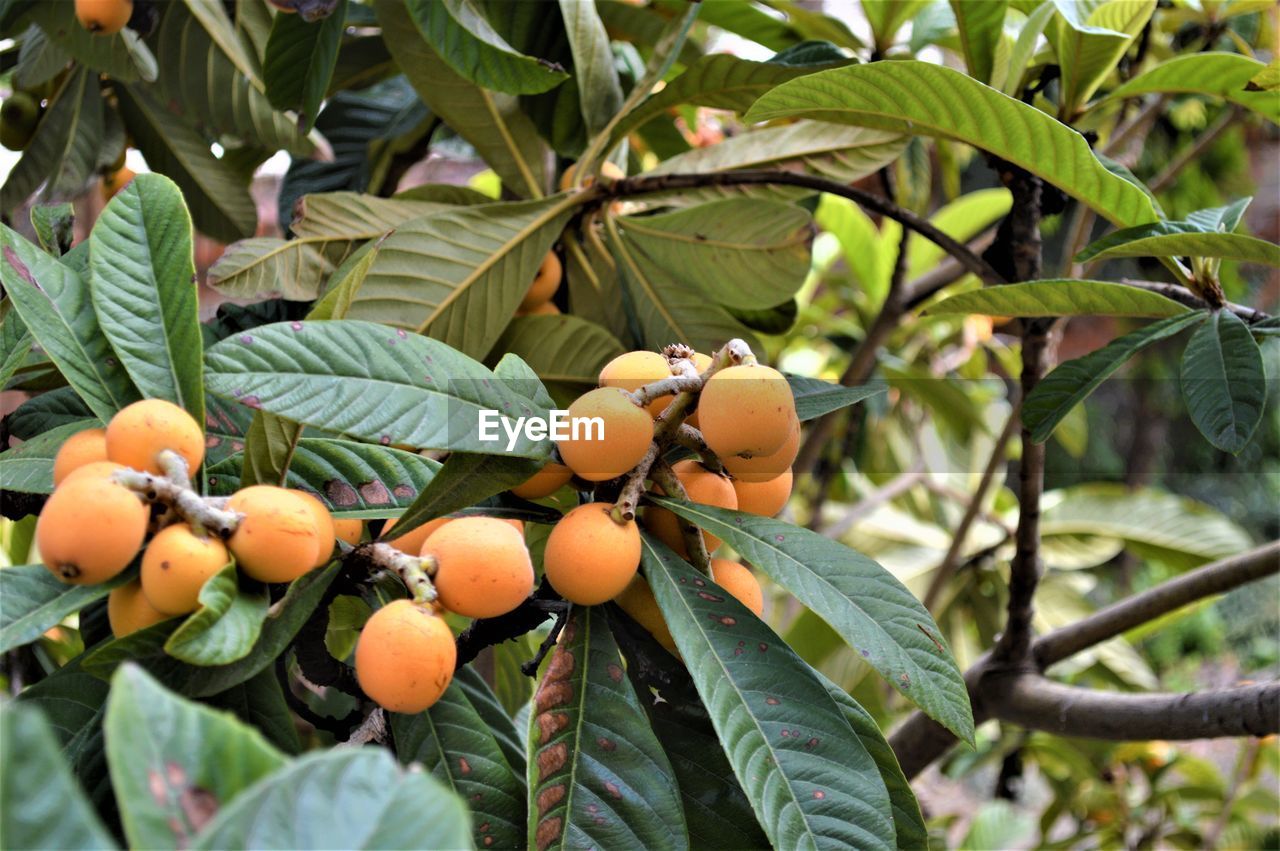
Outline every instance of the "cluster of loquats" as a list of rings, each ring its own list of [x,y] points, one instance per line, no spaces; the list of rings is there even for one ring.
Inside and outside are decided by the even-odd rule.
[[[198,423],[183,409],[162,399],[136,401],[115,414],[105,428],[77,432],[62,445],[54,460],[54,490],[40,513],[35,536],[45,567],[67,584],[100,584],[116,578],[142,553],[139,577],[110,591],[107,614],[113,634],[119,637],[158,622],[194,612],[200,606],[199,594],[206,581],[234,560],[242,574],[264,583],[286,583],[328,562],[339,534],[349,540],[360,533],[359,521],[335,521],[319,499],[302,491],[263,485],[248,486],[225,500],[202,497],[189,486],[189,471],[198,469],[204,458],[204,434]]]
[[[799,448],[800,426],[789,384],[779,372],[758,363],[742,341],[733,341],[712,357],[678,344],[661,353],[638,351],[618,356],[601,370],[598,387],[575,400],[569,407],[569,418],[598,417],[603,423],[603,436],[585,433],[557,442],[561,462],[552,462],[511,492],[525,499],[544,498],[574,481],[580,490],[594,490],[593,500],[570,510],[554,527],[545,546],[544,569],[547,580],[562,597],[575,604],[594,605],[613,600],[672,652],[675,648],[648,584],[638,573],[642,535],[636,521],[636,504],[642,490],[721,508],[774,517],[787,504],[792,488],[792,466]],[[711,556],[722,543],[715,537],[683,525],[669,510],[647,505],[639,525],[690,562],[704,567],[714,581],[759,615],[764,606],[759,582],[743,564]],[[668,463],[666,455],[683,452],[693,456]]]
[[[401,535],[389,536],[397,521],[392,520],[383,528],[384,543],[371,545],[384,562],[399,572],[414,595],[408,599],[398,599],[377,610],[363,626],[355,651],[355,672],[365,694],[389,712],[418,713],[432,706],[449,686],[456,666],[456,648],[453,634],[440,613],[446,611],[472,618],[496,617],[517,608],[532,592],[535,578],[532,559],[525,543],[523,521],[479,516],[434,519]]]

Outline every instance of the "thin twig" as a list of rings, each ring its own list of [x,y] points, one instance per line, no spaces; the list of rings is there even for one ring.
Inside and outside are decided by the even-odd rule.
[[[1224,109],[1216,121],[1202,132],[1193,143],[1174,157],[1166,166],[1147,186],[1153,193],[1158,192],[1167,187],[1188,164],[1198,159],[1216,140],[1224,132],[1236,121],[1240,113],[1240,108],[1233,105]]]
[[[1121,282],[1126,285],[1157,293],[1195,310],[1209,310],[1210,305],[1193,292],[1178,284],[1130,279],[1125,277]],[[1271,318],[1269,314],[1247,306],[1228,302],[1223,306],[1246,322],[1251,324],[1263,321]]]
[[[687,552],[689,561],[704,575],[710,575],[710,559],[701,530],[691,522],[677,515],[676,517]],[[659,460],[652,469],[652,476],[655,484],[669,497],[689,502],[688,495],[672,468],[664,461]]]
[[[824,536],[837,540],[850,530],[858,521],[871,514],[881,506],[906,493],[922,481],[925,476],[923,460],[918,460],[911,469],[899,475],[852,506],[845,512],[838,522],[823,531]]]
[[[568,604],[560,611],[556,613],[554,622],[547,636],[541,643],[533,658],[521,664],[520,669],[525,676],[535,677],[539,667],[547,654],[556,645],[562,631],[570,616],[572,609],[572,604]]]

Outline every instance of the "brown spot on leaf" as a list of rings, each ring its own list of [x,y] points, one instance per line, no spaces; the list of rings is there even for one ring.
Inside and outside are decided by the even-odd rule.
[[[42,290],[42,289],[31,274],[27,266],[22,262],[13,249],[9,246],[4,246],[3,253],[5,262],[14,269],[20,279],[32,286]]]
[[[536,721],[540,731],[540,744],[546,744],[558,733],[566,728],[570,722],[570,717],[567,713],[559,712],[544,712],[537,716]]]
[[[813,793],[813,798],[820,800],[825,799],[826,795],[823,790],[815,790]]]
[[[605,782],[605,790],[612,796],[617,799],[621,799],[623,797],[621,792],[617,785],[611,782]]]
[[[556,784],[542,789],[538,794],[536,800],[537,809],[540,817],[545,816],[550,810],[561,802],[565,798],[567,790],[565,784]]]
[[[613,741],[605,737],[599,737],[597,742],[600,747],[607,752],[612,752],[616,750],[617,744]]]
[[[412,486],[404,484],[400,484],[393,487],[392,493],[398,500],[410,500],[416,497],[416,491]]]
[[[698,593],[698,596],[704,600],[717,603],[724,602],[725,598],[722,596],[715,595],[706,591]]]
[[[818,745],[820,740],[816,737],[812,737],[805,744],[806,748],[812,749]]]
[[[368,504],[373,505],[390,505],[393,501],[390,494],[383,483],[379,481],[363,482],[359,486],[359,492],[364,501]]]
[[[713,614],[708,616],[713,620],[718,622],[725,626],[734,626],[737,622],[735,618],[727,615],[719,616]]]
[[[348,483],[340,479],[333,479],[324,482],[324,490],[327,500],[336,507],[343,508],[359,505],[359,497],[355,489]]]
[[[911,683],[910,676],[906,673],[902,673],[899,677],[900,682],[903,687],[909,687]]]
[[[780,704],[780,700],[775,697],[770,697],[766,698],[766,704],[775,706]]]
[[[471,767],[468,761],[465,757],[460,757],[458,761],[459,763],[459,770],[462,775],[467,775],[471,773]]]
[[[535,840],[538,851],[544,851],[560,837],[563,825],[563,820],[560,816],[540,821],[535,832]]]
[[[494,841],[494,837],[490,836],[485,836],[483,839],[483,844],[487,847],[493,845]]]
[[[616,683],[621,682],[623,674],[622,668],[618,665],[614,663],[610,663],[607,667],[607,671],[610,678],[612,680]]]
[[[540,779],[544,780],[549,778],[564,768],[567,761],[568,749],[566,743],[560,743],[549,747],[545,748],[538,753],[537,758]]]

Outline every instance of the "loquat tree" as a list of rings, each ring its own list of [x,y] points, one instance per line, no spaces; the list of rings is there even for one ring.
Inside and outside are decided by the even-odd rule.
[[[15,395],[0,429],[0,652],[0,844],[14,848],[880,848],[1263,844],[1276,836],[1280,653],[1206,644],[1250,683],[1179,682],[1153,637],[1211,611],[1205,600],[1280,573],[1275,413],[1266,372],[1280,325],[1259,294],[1280,265],[1276,241],[1247,234],[1244,140],[1274,148],[1280,104],[1274,2],[1096,0],[702,0],[0,0],[0,143],[16,154],[0,189],[0,382]],[[1115,402],[1104,380],[1124,369],[1176,391],[1109,415],[1132,424],[1125,473],[1086,479],[1091,450],[1120,438],[1086,406]],[[1175,431],[1178,461],[1239,475],[1219,510],[1152,484],[1153,423]],[[918,794],[935,763],[954,776],[1000,775],[990,801],[968,813]],[[1238,739],[1235,774],[1205,792],[1204,769],[1168,741]],[[1018,790],[1035,779],[1052,792],[1036,824]],[[1116,765],[1145,778],[1141,800],[1116,777]],[[207,270],[196,249],[212,240],[220,249]],[[1253,618],[1276,623],[1275,599]]]

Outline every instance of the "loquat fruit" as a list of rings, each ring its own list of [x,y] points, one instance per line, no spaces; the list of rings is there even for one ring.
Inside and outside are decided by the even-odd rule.
[[[720,459],[724,467],[738,480],[757,483],[771,481],[790,469],[799,452],[801,434],[799,418],[793,416],[790,431],[783,445],[773,453],[748,457],[738,455],[724,456]]]
[[[228,501],[227,509],[245,515],[227,543],[241,570],[249,576],[262,582],[279,583],[292,581],[311,570],[317,563],[322,544],[313,511],[300,494],[281,487],[266,485],[254,485],[235,492]]]
[[[758,616],[763,613],[763,592],[758,581],[748,568],[739,563],[724,559],[712,559],[711,564],[712,579],[745,606]]]
[[[602,175],[610,180],[624,179],[626,175],[620,167],[610,161],[605,161],[602,165],[600,170]],[[560,180],[559,187],[562,192],[569,189],[573,182],[576,166],[576,162],[567,167]],[[588,177],[583,186],[591,186],[594,182],[594,178]]]
[[[36,529],[36,540],[45,566],[62,581],[71,584],[97,584],[109,580],[128,566],[143,545],[150,516],[150,510],[135,493],[107,479],[94,476],[79,476],[66,481],[51,495],[40,513]]]
[[[674,639],[660,610],[650,587],[643,577],[637,574],[614,600],[630,617],[651,634],[656,641],[674,655],[679,655]]]
[[[364,521],[357,518],[334,518],[333,522],[336,538],[352,546],[359,544],[363,536],[364,526]]]
[[[315,567],[322,566],[328,562],[335,546],[336,534],[334,520],[327,507],[316,497],[312,494],[298,489],[289,489],[294,493],[299,495],[310,509],[318,534],[318,553]]]
[[[95,428],[78,432],[66,440],[55,455],[53,469],[53,481],[56,488],[68,475],[77,469],[94,462],[107,461],[106,434],[105,429]]]
[[[701,353],[695,352],[691,360],[699,375],[703,374],[711,367],[713,360],[711,356]],[[699,421],[696,407],[686,418],[687,423],[693,427],[698,429]]]
[[[100,190],[103,201],[108,202],[131,182],[136,175],[133,170],[125,166],[114,172],[102,177]]]
[[[732,483],[728,478],[709,470],[696,460],[689,459],[673,464],[672,470],[684,488],[690,502],[730,509],[738,509],[737,496]],[[645,508],[644,526],[684,559],[689,555],[681,532],[678,518],[671,511],[653,506]],[[707,552],[713,552],[721,542],[717,537],[707,532],[702,532]],[[661,488],[654,489],[661,494]]]
[[[788,501],[792,490],[793,475],[791,470],[787,468],[782,475],[763,482],[754,482],[735,479],[732,484],[738,499],[738,510],[765,517],[772,517],[778,514]]]
[[[174,451],[185,459],[190,473],[194,476],[204,458],[205,440],[202,428],[184,409],[170,402],[159,399],[148,399],[130,404],[113,416],[106,429],[107,459],[134,469],[159,475],[163,473],[156,458],[162,450]]]
[[[406,599],[397,599],[374,612],[362,629],[355,651],[355,669],[358,682],[365,693],[388,712],[421,713],[434,704],[450,685],[456,663],[456,650],[454,637],[446,622],[429,608]]]
[[[15,91],[0,104],[0,144],[13,151],[22,151],[30,144],[41,117],[41,108],[39,100],[31,94],[21,91]]]
[[[646,351],[632,351],[616,357],[604,366],[599,375],[600,387],[615,387],[632,393],[650,383],[672,377],[671,369],[666,357],[656,352]],[[649,414],[656,418],[672,400],[671,394],[653,400],[648,407]]]
[[[449,522],[453,518],[444,517],[431,520],[400,536],[393,538],[387,538],[388,534],[400,518],[393,518],[387,521],[382,530],[381,539],[393,547],[403,552],[413,555],[419,555],[426,540],[433,532]]]
[[[771,368],[760,365],[739,365],[720,370],[708,379],[701,392],[698,407],[700,428],[709,448],[722,458],[734,455],[768,455],[777,451],[784,445],[790,433],[795,412],[792,392],[784,376]]]
[[[114,637],[121,638],[129,634],[165,620],[171,616],[160,612],[151,606],[144,594],[141,582],[136,579],[112,590],[108,595],[107,604],[108,621]]]
[[[110,481],[115,472],[127,469],[123,465],[110,461],[104,460],[102,461],[92,461],[76,468],[66,475],[62,481],[65,483],[85,477],[94,477]]]
[[[534,310],[542,305],[549,303],[561,285],[563,271],[561,262],[553,249],[545,256],[529,289],[519,306],[520,310],[528,312]]]
[[[117,33],[125,27],[131,17],[133,9],[132,0],[75,0],[75,14],[82,27],[96,35],[111,35]]]
[[[143,555],[140,576],[144,594],[152,608],[169,616],[183,615],[195,611],[199,606],[199,594],[206,581],[231,561],[226,545],[216,537],[196,534],[188,524],[180,523],[165,528],[153,537]]]
[[[641,556],[641,535],[634,521],[618,523],[611,516],[612,505],[607,503],[587,503],[574,508],[556,523],[547,540],[544,555],[544,572],[552,587],[566,599],[579,605],[595,605],[608,601],[621,593],[636,574]]]
[[[516,316],[562,315],[562,311],[552,302],[548,301],[529,309],[520,309],[516,311]]]
[[[511,489],[511,493],[524,499],[534,500],[546,497],[557,491],[569,482],[574,472],[567,466],[554,462],[549,462],[530,478],[521,484]]]
[[[522,532],[508,521],[494,518],[472,516],[456,518],[428,536],[420,555],[434,557],[437,570],[433,579],[441,604],[448,610],[464,616],[476,618],[493,617],[511,611],[527,598],[534,588],[534,572]]]
[[[653,420],[645,410],[635,405],[624,391],[612,386],[591,390],[570,404],[568,414],[573,432],[567,440],[558,441],[560,454],[565,463],[580,477],[589,481],[605,481],[616,477],[635,467],[647,453],[653,439]]]

